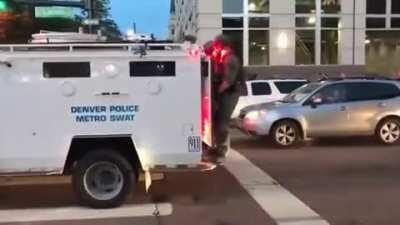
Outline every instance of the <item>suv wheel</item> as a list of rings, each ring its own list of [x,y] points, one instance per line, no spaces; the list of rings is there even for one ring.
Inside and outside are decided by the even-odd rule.
[[[389,145],[396,144],[400,142],[400,121],[396,119],[386,119],[378,125],[376,135],[379,141],[384,144]]]
[[[73,175],[72,181],[74,190],[80,202],[93,208],[111,208],[119,206],[125,201],[131,190],[133,181],[136,181],[136,175],[128,161],[119,154],[117,152],[100,150],[101,151],[93,151],[87,154],[80,160],[78,162]]]
[[[285,148],[294,146],[295,145],[299,142],[300,138],[300,133],[299,128],[296,123],[295,123],[291,121],[281,121],[276,124],[273,128],[271,133],[271,137],[274,143],[279,147]]]

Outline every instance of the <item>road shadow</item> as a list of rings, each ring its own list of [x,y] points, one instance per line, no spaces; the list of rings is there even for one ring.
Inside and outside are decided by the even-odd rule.
[[[356,137],[342,137],[328,138],[324,138],[316,139],[310,142],[311,146],[324,147],[367,147],[365,146],[372,147],[377,147],[381,146],[384,147],[385,145],[380,144],[376,139],[375,137],[358,137],[354,136]]]
[[[72,189],[71,185],[33,185],[29,186],[4,186],[0,187],[0,209],[28,209],[34,208],[38,209],[42,208],[63,207],[74,207],[81,206],[78,201]],[[135,196],[131,195],[127,200],[127,204],[141,204],[149,202],[149,198],[145,194],[144,188],[140,185],[135,192]]]
[[[343,137],[321,138],[315,139],[308,141],[304,141],[293,147],[284,150],[294,150],[298,149],[303,150],[309,148],[317,147],[321,148],[344,147],[369,147],[373,148],[380,147],[386,147],[386,146],[378,142],[375,137],[359,137],[356,136],[352,137]],[[265,151],[272,150],[283,150],[275,146],[270,138],[266,136],[264,137],[255,137],[235,134],[231,139],[231,144],[232,148],[237,149],[261,149]]]
[[[165,173],[165,179],[161,182],[153,184],[149,193],[153,202],[171,202],[178,203],[181,205],[221,205],[226,204],[227,200],[239,198],[244,195],[244,191],[228,171],[221,167],[219,167],[213,171],[205,172],[192,172],[184,173],[180,172],[172,173]]]
[[[262,148],[265,149],[276,149],[276,148],[273,144],[268,137],[253,137],[247,136],[249,137],[239,137],[231,138],[231,146],[235,149],[249,148],[254,149]]]

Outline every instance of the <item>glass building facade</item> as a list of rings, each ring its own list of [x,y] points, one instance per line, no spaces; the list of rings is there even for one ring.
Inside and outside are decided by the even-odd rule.
[[[346,65],[365,66],[368,73],[400,74],[400,0],[394,0],[297,0],[291,1],[273,0],[222,0],[222,32],[231,35],[237,44],[241,43],[237,50],[242,55],[244,66],[271,66]]]
[[[375,74],[379,74],[383,72],[389,75],[395,74],[400,77],[400,0],[384,0],[380,1],[372,0],[367,0],[366,19],[366,36],[365,40],[366,52],[366,64],[367,70]]]

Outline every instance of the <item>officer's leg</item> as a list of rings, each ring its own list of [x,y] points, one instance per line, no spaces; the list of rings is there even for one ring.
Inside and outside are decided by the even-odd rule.
[[[217,146],[219,134],[221,129],[220,128],[221,117],[220,106],[220,100],[221,98],[216,94],[215,93],[212,99],[212,141],[214,144],[214,146],[210,147],[205,147],[206,151],[206,155],[212,155],[216,153]]]
[[[217,120],[218,120],[217,127],[216,142],[219,153],[223,156],[226,154],[229,149],[229,132],[231,116],[235,108],[239,98],[239,94],[235,93],[231,93],[233,94],[225,94],[223,95],[221,100],[220,107]]]

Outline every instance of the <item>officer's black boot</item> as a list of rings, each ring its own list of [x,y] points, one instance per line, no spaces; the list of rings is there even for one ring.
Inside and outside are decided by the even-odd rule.
[[[203,155],[203,161],[205,161],[216,164],[220,164],[224,163],[226,156],[227,152],[227,148],[225,146],[221,146],[217,148],[209,148]]]

